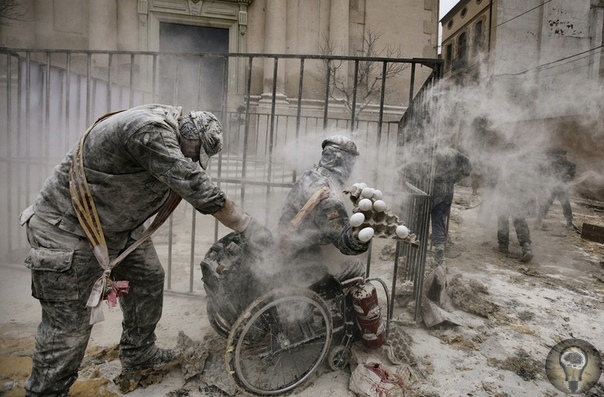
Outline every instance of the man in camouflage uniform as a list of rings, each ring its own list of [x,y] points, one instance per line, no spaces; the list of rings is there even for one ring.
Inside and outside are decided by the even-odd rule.
[[[559,149],[549,151],[546,155],[546,162],[542,169],[541,176],[545,184],[548,195],[540,204],[535,224],[537,228],[541,228],[543,219],[556,198],[561,204],[566,223],[567,228],[571,230],[574,229],[572,209],[568,192],[568,184],[575,178],[576,168],[575,164],[568,160],[566,150]]]
[[[270,238],[270,232],[245,213],[212,182],[205,170],[210,157],[222,149],[222,126],[212,113],[195,111],[183,118],[180,107],[160,105],[143,105],[110,116],[97,123],[86,137],[82,147],[82,159],[88,186],[102,226],[109,255],[112,259],[138,239],[144,230],[143,223],[158,212],[172,190],[203,214],[211,214],[223,224],[251,239]],[[25,383],[26,396],[66,396],[77,375],[91,332],[91,310],[86,304],[96,281],[103,273],[74,211],[69,187],[74,149],[55,168],[32,206],[21,214],[21,223],[27,225],[27,236],[32,248],[25,262],[32,275],[32,294],[42,305],[42,319],[36,336],[31,377]],[[123,317],[119,356],[122,364],[122,373],[161,366],[175,360],[179,354],[175,350],[157,348],[155,330],[162,313],[164,273],[152,241],[148,238],[113,269],[112,276],[118,280],[128,280],[130,291],[120,299]]]
[[[434,164],[433,200],[431,211],[432,243],[435,253],[435,263],[440,264],[445,260],[445,248],[447,237],[447,220],[449,216],[454,194],[454,185],[471,174],[471,166],[469,158],[457,150],[449,147],[437,148],[435,153]]]
[[[335,278],[341,280],[365,275],[364,264],[359,260],[351,260],[340,263],[330,270],[326,263],[334,263],[338,258],[324,258],[324,251],[328,251],[328,246],[336,247],[343,255],[357,255],[367,251],[370,242],[362,242],[353,236],[342,192],[351,173],[358,154],[356,143],[341,134],[325,139],[322,143],[322,154],[319,165],[305,171],[300,177],[288,194],[279,222],[280,249],[285,258],[283,262],[287,268],[293,270],[287,275],[293,283],[301,286],[311,284],[331,272]]]

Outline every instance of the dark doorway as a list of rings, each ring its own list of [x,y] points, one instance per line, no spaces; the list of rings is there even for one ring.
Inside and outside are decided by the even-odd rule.
[[[229,30],[225,29],[169,23],[160,23],[160,52],[170,52],[187,53],[187,55],[179,56],[160,56],[160,92],[161,100],[165,103],[183,106],[183,112],[187,113],[192,110],[203,110],[220,113],[222,106],[223,95],[227,85],[225,70],[227,59],[223,57],[201,56],[193,54],[212,52],[217,53],[228,53],[229,44],[228,40]]]

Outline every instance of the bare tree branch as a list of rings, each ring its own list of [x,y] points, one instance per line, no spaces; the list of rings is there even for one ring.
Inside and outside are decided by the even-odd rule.
[[[330,99],[343,105],[347,110],[351,111],[356,87],[356,115],[360,114],[363,110],[380,97],[383,79],[387,79],[399,74],[409,66],[403,63],[393,62],[388,62],[383,73],[383,63],[371,60],[362,60],[358,61],[356,85],[349,80],[354,79],[354,70],[345,69],[347,63],[340,60],[325,61],[320,70],[320,74],[316,79],[326,85],[328,77],[330,82],[329,93]],[[378,43],[382,34],[369,29],[363,35],[362,56],[366,58],[403,58],[403,53],[400,48],[396,49],[391,47],[381,48]],[[323,37],[323,45],[319,48],[322,55],[332,55],[337,54],[327,38]]]
[[[5,19],[12,20],[21,20],[24,14],[21,8],[20,0],[0,0],[0,23],[3,23]]]

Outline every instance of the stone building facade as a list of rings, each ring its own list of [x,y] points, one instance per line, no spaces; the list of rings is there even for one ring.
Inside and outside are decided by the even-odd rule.
[[[356,56],[365,54],[363,39],[370,30],[379,34],[378,46],[383,49],[396,48],[404,58],[437,58],[438,0],[211,0],[21,0],[23,13],[20,21],[9,21],[0,27],[0,45],[12,48],[63,49],[134,51],[177,51],[183,34],[190,36],[187,32],[201,31],[198,41],[187,45],[187,51],[210,51],[236,53],[307,54],[322,54],[327,47],[336,55]],[[277,77],[277,96],[285,105],[290,98],[297,98],[299,66],[296,62],[286,62],[279,69]],[[271,95],[273,72],[271,60],[266,60],[264,68],[254,68],[251,91],[258,101]],[[229,82],[231,89],[239,93],[243,91],[243,64],[229,66]],[[321,82],[307,79],[303,89],[308,92],[322,92]],[[409,86],[409,76],[402,74],[396,77],[398,85]],[[421,77],[429,75],[432,69],[426,68],[415,81],[421,82]],[[402,98],[389,98],[400,108]]]
[[[470,103],[469,97],[479,98],[480,107],[470,106],[465,108],[466,119],[457,117],[454,129],[458,135],[473,136],[486,134],[485,141],[497,135],[514,141],[535,155],[552,148],[564,148],[577,164],[578,177],[575,183],[575,193],[591,199],[604,200],[604,158],[600,155],[604,149],[604,55],[604,0],[460,0],[442,19],[442,57],[444,61],[444,76],[451,85],[450,92],[457,98],[466,97],[461,102]],[[479,107],[481,112],[472,112]]]

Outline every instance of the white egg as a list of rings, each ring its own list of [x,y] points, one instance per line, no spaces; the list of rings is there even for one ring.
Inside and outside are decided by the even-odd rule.
[[[366,227],[361,230],[358,235],[358,239],[363,242],[366,242],[370,240],[374,235],[374,229],[370,227]]]
[[[384,212],[387,208],[386,203],[382,200],[376,200],[373,204],[373,208],[378,212]]]
[[[362,197],[369,198],[373,197],[374,193],[374,191],[372,188],[368,187],[367,187],[362,190],[361,195]]]
[[[350,224],[352,227],[356,227],[360,226],[365,220],[365,217],[363,213],[357,212],[359,213],[354,213],[350,218]]]
[[[399,238],[403,238],[403,239],[409,236],[410,231],[407,227],[403,225],[399,225],[396,229],[396,234]]]
[[[367,184],[365,183],[358,183],[358,188],[362,190],[366,188],[367,186]]]
[[[372,209],[373,204],[371,200],[366,198],[362,198],[358,203],[358,207],[363,211],[368,211]]]
[[[353,196],[357,196],[358,194],[359,188],[358,183],[356,183],[352,185],[350,189],[350,192]]]
[[[383,199],[383,195],[382,191],[378,189],[374,189],[374,191],[373,198],[377,200],[381,200]]]

